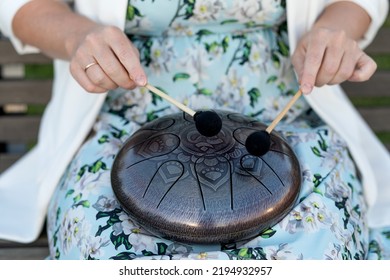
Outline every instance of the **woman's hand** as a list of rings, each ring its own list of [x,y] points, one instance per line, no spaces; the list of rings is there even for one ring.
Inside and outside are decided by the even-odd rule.
[[[364,52],[359,47],[356,41],[348,37],[345,31],[341,30],[334,30],[323,28],[315,28],[306,34],[299,42],[297,48],[292,57],[292,62],[297,73],[302,92],[305,93],[310,93],[314,86],[320,87],[324,85],[330,85],[342,83],[347,80],[359,82],[368,80],[373,74],[377,67],[375,62]]]
[[[99,24],[88,18],[73,12],[68,5],[60,1],[46,0],[31,1],[22,6],[15,15],[13,22],[13,28],[16,35],[23,43],[35,46],[51,57],[70,61],[70,70],[73,76],[86,91],[100,93],[119,87],[131,89],[137,86],[144,86],[147,82],[146,76],[141,66],[138,51],[123,32],[118,28]]]
[[[146,76],[140,64],[139,53],[137,49],[120,29],[115,27],[97,25],[78,41],[71,53],[70,64],[70,70],[72,75],[75,79],[83,88],[89,92],[100,93],[120,87],[128,89],[132,89],[138,86],[144,86],[147,81]]]
[[[376,63],[364,52],[359,47],[357,41],[362,38],[370,25],[371,19],[367,12],[358,5],[349,1],[336,1],[326,7],[315,23],[312,29],[304,35],[298,43],[295,51],[292,56],[292,62],[297,73],[302,92],[307,94],[310,93],[314,86],[318,86],[338,84],[347,81],[366,81],[372,76],[376,69]]]

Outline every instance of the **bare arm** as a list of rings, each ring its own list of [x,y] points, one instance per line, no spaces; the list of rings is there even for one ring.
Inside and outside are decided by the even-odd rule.
[[[140,64],[138,51],[121,30],[112,26],[104,26],[71,11],[67,5],[58,1],[50,0],[35,0],[26,4],[17,12],[13,21],[13,29],[16,36],[23,42],[37,47],[50,56],[70,61],[70,69],[74,78],[89,92],[104,92],[118,87],[131,88],[146,84],[146,76]],[[85,71],[85,66],[95,61],[97,64]]]
[[[358,47],[357,41],[362,38],[367,30],[371,20],[366,11],[356,4],[348,1],[340,1],[332,4],[325,9],[309,32],[305,34],[298,44],[297,48],[292,57],[293,64],[298,75],[301,88],[304,93],[309,93],[314,86],[322,86],[326,84],[338,84],[347,80],[354,81],[364,81],[370,78],[376,69],[376,63]]]

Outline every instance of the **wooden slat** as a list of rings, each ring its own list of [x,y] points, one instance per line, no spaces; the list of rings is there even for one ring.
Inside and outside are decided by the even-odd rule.
[[[358,108],[359,111],[362,116],[373,130],[378,132],[383,131],[390,131],[390,109],[389,107],[386,107],[382,108]]]
[[[3,249],[8,248],[27,247],[41,247],[48,246],[48,242],[46,232],[47,231],[43,230],[40,237],[35,241],[31,243],[26,244],[22,243],[5,240],[0,239],[0,248]]]
[[[24,247],[16,248],[10,248],[0,249],[0,260],[42,260],[46,259],[49,255],[49,250],[47,246],[45,247],[28,247],[22,248]]]
[[[44,64],[51,63],[51,59],[46,56],[42,54],[32,54],[20,55],[16,52],[11,43],[7,40],[0,40],[0,64],[21,63],[40,64]]]
[[[371,54],[374,53],[390,53],[390,28],[388,27],[384,27],[379,30],[379,31],[377,35],[373,41],[366,49],[367,52]]]
[[[49,101],[51,94],[52,85],[52,81],[50,80],[0,80],[0,105],[12,103],[37,104],[45,104]]]
[[[27,244],[9,241],[0,239],[0,260],[38,260],[47,258],[49,256],[48,241],[45,229],[44,228],[39,238],[35,241]]]
[[[23,142],[32,141],[36,140],[38,134],[39,124],[41,117],[39,116],[0,116],[0,141],[13,141],[17,143]]]
[[[373,75],[371,79],[365,82],[345,82],[341,85],[348,95],[352,97],[382,97],[387,96],[385,97],[390,97],[390,71],[378,71]]]

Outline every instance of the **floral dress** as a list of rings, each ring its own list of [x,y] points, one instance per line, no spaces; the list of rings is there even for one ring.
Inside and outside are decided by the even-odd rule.
[[[111,188],[110,171],[115,156],[125,140],[144,124],[161,116],[177,112],[178,109],[143,88],[131,90],[118,89],[110,92],[94,126],[93,132],[76,154],[62,178],[50,203],[47,225],[51,259],[368,259],[390,259],[390,229],[369,230],[366,223],[366,205],[356,168],[344,141],[328,126],[319,119],[303,98],[299,99],[276,129],[285,137],[299,159],[303,177],[300,193],[294,208],[277,224],[248,241],[232,244],[196,245],[184,244],[151,235],[131,221],[118,203]],[[271,122],[299,88],[290,62],[286,20],[285,1],[277,0],[170,0],[133,0],[128,3],[125,31],[139,50],[141,62],[147,74],[149,83],[159,88],[194,110],[206,108],[229,110],[253,117],[266,124]]]

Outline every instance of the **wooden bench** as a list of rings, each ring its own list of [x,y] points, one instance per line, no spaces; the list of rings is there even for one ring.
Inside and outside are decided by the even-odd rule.
[[[30,149],[36,141],[42,109],[49,100],[52,84],[51,78],[44,78],[34,79],[25,76],[25,68],[32,67],[36,65],[51,65],[51,60],[43,55],[39,54],[21,56],[16,53],[10,43],[2,38],[0,42],[0,163],[0,173],[8,167]],[[363,83],[344,83],[343,86],[347,93],[362,115],[384,143],[390,150],[390,66],[381,67],[382,59],[386,60],[390,63],[390,27],[383,27],[373,43],[367,50],[377,61],[380,68],[370,81]],[[32,244],[21,244],[0,240],[0,259],[42,259],[48,256],[47,241],[45,231],[40,238]]]

